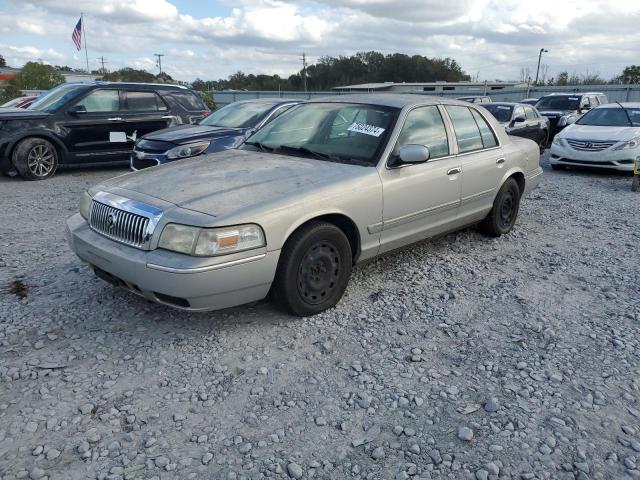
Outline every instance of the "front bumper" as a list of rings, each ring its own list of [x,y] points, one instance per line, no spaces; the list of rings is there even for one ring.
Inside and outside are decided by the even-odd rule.
[[[576,150],[564,145],[552,144],[550,153],[549,160],[552,165],[559,165],[598,168],[623,171],[633,171],[635,159],[640,155],[640,149],[631,149],[615,151],[610,148],[602,151],[593,152]]]
[[[202,311],[226,308],[263,299],[267,295],[274,278],[280,251],[257,250],[244,252],[226,257],[197,258],[163,250],[144,251],[113,241],[93,231],[80,215],[76,214],[67,220],[67,236],[71,249],[84,261],[90,264],[100,278],[127,289],[152,301],[189,311]]]

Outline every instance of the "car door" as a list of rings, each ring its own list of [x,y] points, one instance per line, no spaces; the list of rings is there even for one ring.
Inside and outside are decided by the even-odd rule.
[[[462,171],[460,217],[465,223],[482,219],[491,208],[498,183],[505,165],[505,158],[495,133],[489,123],[477,109],[461,106],[447,105],[445,109],[452,123],[458,152],[456,157]]]
[[[526,118],[526,137],[536,142],[540,140],[541,133],[540,132],[540,120],[534,110],[529,106],[523,106]]]
[[[128,89],[123,91],[124,97],[124,109],[123,116],[125,123],[125,127],[128,139],[131,139],[131,149],[136,139],[141,137],[146,134],[168,127],[174,123],[174,117],[170,114],[168,106],[160,96],[155,92],[151,90],[134,90]]]
[[[527,137],[527,126],[526,115],[523,107],[519,105],[515,106],[513,111],[512,118],[511,126],[509,130],[509,134],[523,137]],[[525,120],[520,122],[516,122],[515,119],[524,116]]]
[[[449,138],[451,134],[443,117],[440,108],[436,106],[421,106],[408,112],[391,155],[397,155],[401,146],[409,144],[425,145],[430,150],[430,158],[427,162],[390,168],[387,163],[379,170],[383,186],[384,204],[381,231],[381,252],[389,250],[437,234],[450,228],[457,221],[460,198],[461,179],[459,162],[451,150]]]
[[[124,135],[124,123],[122,117],[122,106],[120,90],[111,88],[100,88],[92,90],[78,100],[72,102],[65,114],[64,127],[67,131],[65,142],[70,154],[68,159],[69,163],[89,163],[107,161],[119,161],[128,159],[128,153],[121,141]]]

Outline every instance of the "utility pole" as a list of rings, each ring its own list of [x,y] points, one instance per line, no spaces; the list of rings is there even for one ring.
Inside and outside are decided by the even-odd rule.
[[[307,82],[306,71],[307,65],[306,58],[306,54],[303,52],[301,57],[303,66],[303,78],[304,92],[307,93]]]
[[[100,56],[102,57],[98,57],[99,62],[100,60],[101,65],[101,69],[102,75],[104,75],[106,74],[105,63],[109,63],[104,59],[104,56]]]
[[[538,84],[538,79],[540,67],[540,65],[542,53],[548,53],[548,50],[541,48],[539,52],[539,57],[537,67],[536,77],[534,85],[537,86]]]
[[[157,53],[153,55],[157,57],[157,63],[159,70],[159,77],[162,73],[162,68],[161,61],[161,57],[166,56],[163,54],[159,54]]]

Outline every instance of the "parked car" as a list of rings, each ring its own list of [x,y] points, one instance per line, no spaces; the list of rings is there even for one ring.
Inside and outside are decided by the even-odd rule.
[[[633,171],[635,161],[640,158],[640,103],[612,103],[595,107],[585,114],[574,123],[566,128],[554,138],[551,148],[550,163],[553,169],[559,169],[571,166],[593,167],[626,171]]]
[[[67,219],[68,237],[72,250],[102,278],[151,300],[187,310],[214,310],[262,299],[270,292],[274,300],[291,314],[311,315],[336,305],[345,290],[354,264],[406,245],[479,222],[481,230],[494,237],[510,232],[515,223],[521,198],[537,186],[542,177],[537,144],[527,139],[509,136],[487,111],[471,104],[436,97],[390,94],[371,94],[333,97],[302,103],[255,132],[241,148],[187,159],[106,180],[82,194],[79,213]]]
[[[557,133],[567,126],[573,123],[585,112],[598,105],[608,103],[607,97],[603,93],[593,92],[586,92],[584,93],[554,93],[541,97],[535,106],[539,113],[549,118],[550,126],[550,140]]]
[[[38,96],[24,96],[22,97],[18,97],[5,103],[2,105],[0,105],[0,108],[27,108]]]
[[[457,100],[463,101],[471,103],[492,103],[492,99],[490,97],[486,96],[465,96],[463,97],[458,97]]]
[[[508,134],[528,138],[536,142],[539,146],[541,153],[546,148],[548,139],[549,127],[549,122],[547,118],[540,115],[534,107],[519,103],[496,102],[483,105],[498,121],[503,126]]]
[[[28,109],[0,109],[0,170],[9,175],[19,174],[27,180],[42,180],[52,176],[59,165],[97,164],[129,162],[131,151],[137,137],[168,126],[199,121],[208,111],[199,96],[186,87],[162,84],[147,84],[104,82],[62,84],[38,98]]]
[[[213,153],[226,149],[238,147],[246,138],[248,134],[264,125],[301,101],[276,98],[274,99],[259,99],[236,102],[221,108],[194,125],[182,125],[161,130],[148,134],[137,140],[131,158],[131,169],[137,170],[169,162],[202,154]]]
[[[518,103],[535,106],[536,104],[539,100],[539,98],[526,98],[522,100]]]

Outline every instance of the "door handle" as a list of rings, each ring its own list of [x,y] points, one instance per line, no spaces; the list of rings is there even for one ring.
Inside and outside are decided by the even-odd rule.
[[[171,115],[166,115],[161,117],[163,119],[174,119],[175,117]]]
[[[120,117],[112,117],[107,119],[109,121],[120,121],[123,119]]]
[[[499,158],[496,160],[496,164],[500,165],[501,164],[505,163],[505,158]]]
[[[452,175],[457,174],[462,172],[462,169],[459,167],[453,167],[447,171],[447,175]]]

